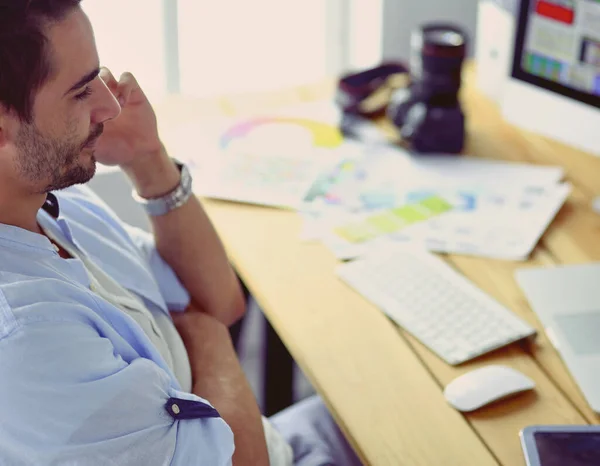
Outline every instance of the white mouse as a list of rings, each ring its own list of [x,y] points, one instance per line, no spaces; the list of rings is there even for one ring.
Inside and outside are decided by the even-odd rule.
[[[593,199],[592,206],[593,210],[597,213],[600,213],[600,197],[597,197]]]
[[[448,402],[457,409],[464,412],[470,412],[496,401],[521,392],[533,389],[535,385],[533,380],[521,373],[509,367],[498,365],[491,365],[467,373],[455,379],[447,385],[444,391],[444,395]]]

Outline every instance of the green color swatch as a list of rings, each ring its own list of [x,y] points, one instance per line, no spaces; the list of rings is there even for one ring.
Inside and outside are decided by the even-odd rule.
[[[409,225],[427,220],[435,216],[439,215],[452,209],[451,205],[441,197],[431,196],[416,203],[398,207],[374,214],[359,222],[355,222],[335,228],[334,232],[342,238],[351,243],[362,243],[383,235],[394,233]]]

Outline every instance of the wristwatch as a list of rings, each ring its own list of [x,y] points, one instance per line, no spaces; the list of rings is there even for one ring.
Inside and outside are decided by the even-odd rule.
[[[148,215],[153,216],[162,216],[180,207],[188,201],[192,194],[192,177],[186,165],[173,158],[173,160],[181,174],[179,185],[171,192],[161,197],[149,199],[142,198],[134,189],[132,195],[136,202],[144,207]]]

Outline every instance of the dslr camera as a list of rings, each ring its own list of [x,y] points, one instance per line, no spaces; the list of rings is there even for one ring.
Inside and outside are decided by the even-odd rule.
[[[410,69],[399,63],[386,63],[376,68],[342,77],[338,86],[337,100],[346,114],[373,117],[386,115],[398,132],[403,144],[415,153],[456,154],[462,152],[465,142],[465,117],[459,99],[462,77],[462,69],[467,50],[467,34],[455,25],[443,23],[429,23],[415,30],[411,36]],[[404,74],[410,75],[407,83],[397,79]]]

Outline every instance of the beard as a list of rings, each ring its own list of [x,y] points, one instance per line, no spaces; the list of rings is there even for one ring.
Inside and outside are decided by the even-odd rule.
[[[36,194],[42,194],[52,191],[64,189],[73,185],[86,183],[92,179],[96,171],[96,160],[91,147],[103,132],[103,124],[97,125],[83,142],[79,141],[72,137],[61,140],[42,135],[33,124],[27,124],[20,128],[16,143],[18,154],[16,164],[19,174],[35,187]],[[90,160],[80,160],[82,152],[86,149],[90,150]]]

